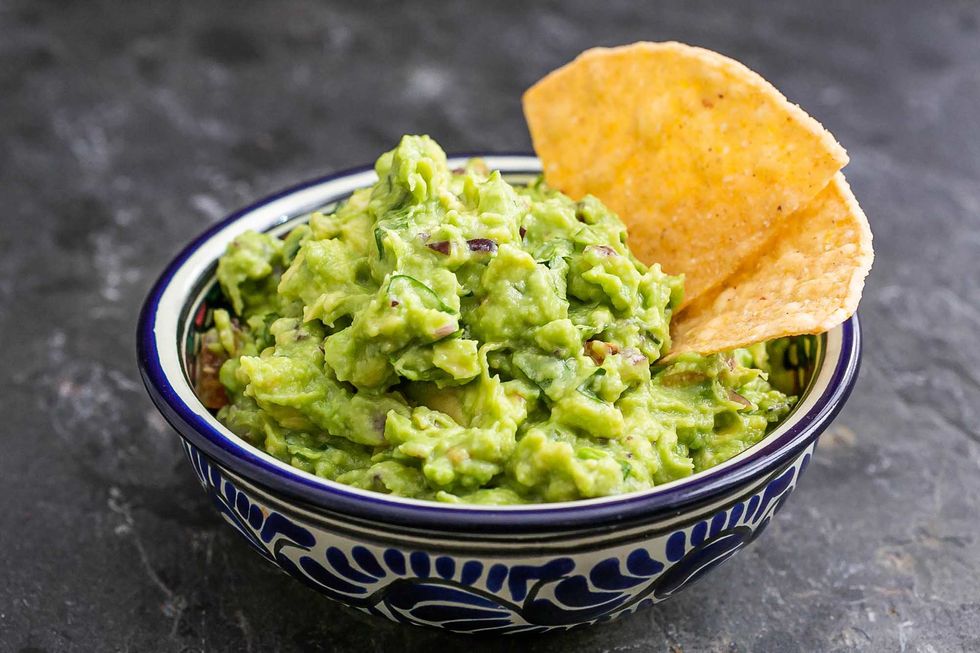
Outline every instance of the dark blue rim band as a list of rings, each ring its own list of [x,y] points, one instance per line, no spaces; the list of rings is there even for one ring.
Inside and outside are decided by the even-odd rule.
[[[551,506],[546,504],[506,510],[477,506],[462,510],[437,504],[410,505],[393,501],[382,494],[366,496],[279,468],[248,449],[234,447],[226,436],[201,419],[178,397],[162,369],[153,329],[161,296],[178,269],[207,240],[234,221],[268,203],[310,187],[370,170],[373,166],[361,166],[307,181],[270,195],[234,213],[214,225],[180,251],[154,284],[141,310],[137,332],[138,365],[149,394],[168,422],[185,438],[222,466],[271,490],[301,502],[304,506],[371,520],[379,524],[390,523],[423,529],[476,533],[487,532],[553,532],[586,528],[593,529],[663,515],[675,514],[688,507],[711,500],[736,487],[772,471],[815,440],[842,408],[856,383],[861,351],[860,325],[856,315],[843,323],[841,352],[827,389],[804,415],[794,416],[794,424],[776,440],[753,450],[753,454],[724,469],[703,471],[671,489],[627,495],[598,504]],[[529,153],[482,153],[452,154],[450,158],[480,156],[535,156]]]

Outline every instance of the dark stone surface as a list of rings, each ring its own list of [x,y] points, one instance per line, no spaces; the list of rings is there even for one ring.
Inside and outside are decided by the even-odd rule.
[[[789,505],[758,543],[681,597],[632,618],[593,630],[520,642],[530,651],[745,650],[980,651],[980,346],[980,7],[975,3],[577,3],[535,5],[458,1],[432,13],[419,3],[326,5],[295,1],[261,4],[0,2],[0,384],[0,650],[324,650],[347,651],[507,650],[509,643],[472,640],[372,620],[323,600],[259,560],[213,513],[179,453],[177,441],[145,397],[133,361],[134,320],[145,291],[179,246],[222,214],[291,182],[371,160],[404,132],[429,132],[450,150],[529,148],[519,103],[520,92],[537,78],[591,45],[673,38],[721,50],[762,73],[831,129],[851,153],[848,177],[874,225],[878,257],[862,306],[868,344],[860,383]]]

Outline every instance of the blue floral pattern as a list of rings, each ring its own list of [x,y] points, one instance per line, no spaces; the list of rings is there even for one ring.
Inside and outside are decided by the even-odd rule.
[[[596,543],[575,553],[559,556],[510,554],[467,556],[422,548],[379,530],[376,540],[389,544],[361,541],[303,516],[286,515],[270,507],[232,479],[190,443],[183,444],[197,476],[225,521],[238,531],[255,550],[293,576],[331,598],[359,610],[396,621],[468,633],[528,633],[561,630],[612,619],[671,597],[741,550],[763,532],[775,512],[782,506],[810,459],[814,444],[759,488],[728,500],[695,520],[640,535],[632,542]]]

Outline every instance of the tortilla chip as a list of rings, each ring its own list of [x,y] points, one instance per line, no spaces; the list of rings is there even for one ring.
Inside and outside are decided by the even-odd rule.
[[[643,262],[659,262],[669,274],[685,273],[685,306],[719,284],[760,251],[776,226],[815,197],[847,162],[846,152],[819,123],[789,101],[764,79],[737,62],[710,51],[677,43],[641,43],[610,49],[594,48],[541,80],[525,93],[523,103],[535,150],[542,161],[546,183],[577,199],[591,192],[619,214],[630,229],[630,247]]]
[[[865,280],[873,261],[872,236],[869,224],[842,174],[838,172],[829,185],[808,205],[784,222],[758,257],[740,269],[719,288],[695,301],[672,322],[673,344],[671,356],[684,352],[714,353],[786,336],[824,332],[840,324],[854,313],[860,299]]]

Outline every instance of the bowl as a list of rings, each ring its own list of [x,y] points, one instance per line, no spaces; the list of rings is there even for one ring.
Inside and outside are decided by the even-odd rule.
[[[145,302],[138,324],[138,365],[153,402],[178,433],[195,474],[224,520],[262,556],[308,586],[350,607],[399,622],[469,633],[533,633],[568,629],[606,621],[672,597],[755,540],[790,496],[811,458],[818,439],[844,404],[856,380],[860,356],[860,328],[856,316],[826,334],[808,338],[794,359],[803,392],[793,412],[759,444],[715,468],[638,493],[572,502],[515,506],[449,505],[397,497],[356,489],[303,472],[246,443],[228,430],[198,401],[190,382],[196,338],[205,324],[208,304],[216,300],[215,263],[233,237],[247,229],[283,233],[317,209],[327,209],[377,178],[369,165],[307,182],[279,192],[227,217],[189,244],[162,273]],[[534,156],[477,154],[512,181],[527,181],[541,172]],[[451,167],[462,165],[471,155],[450,157]]]

